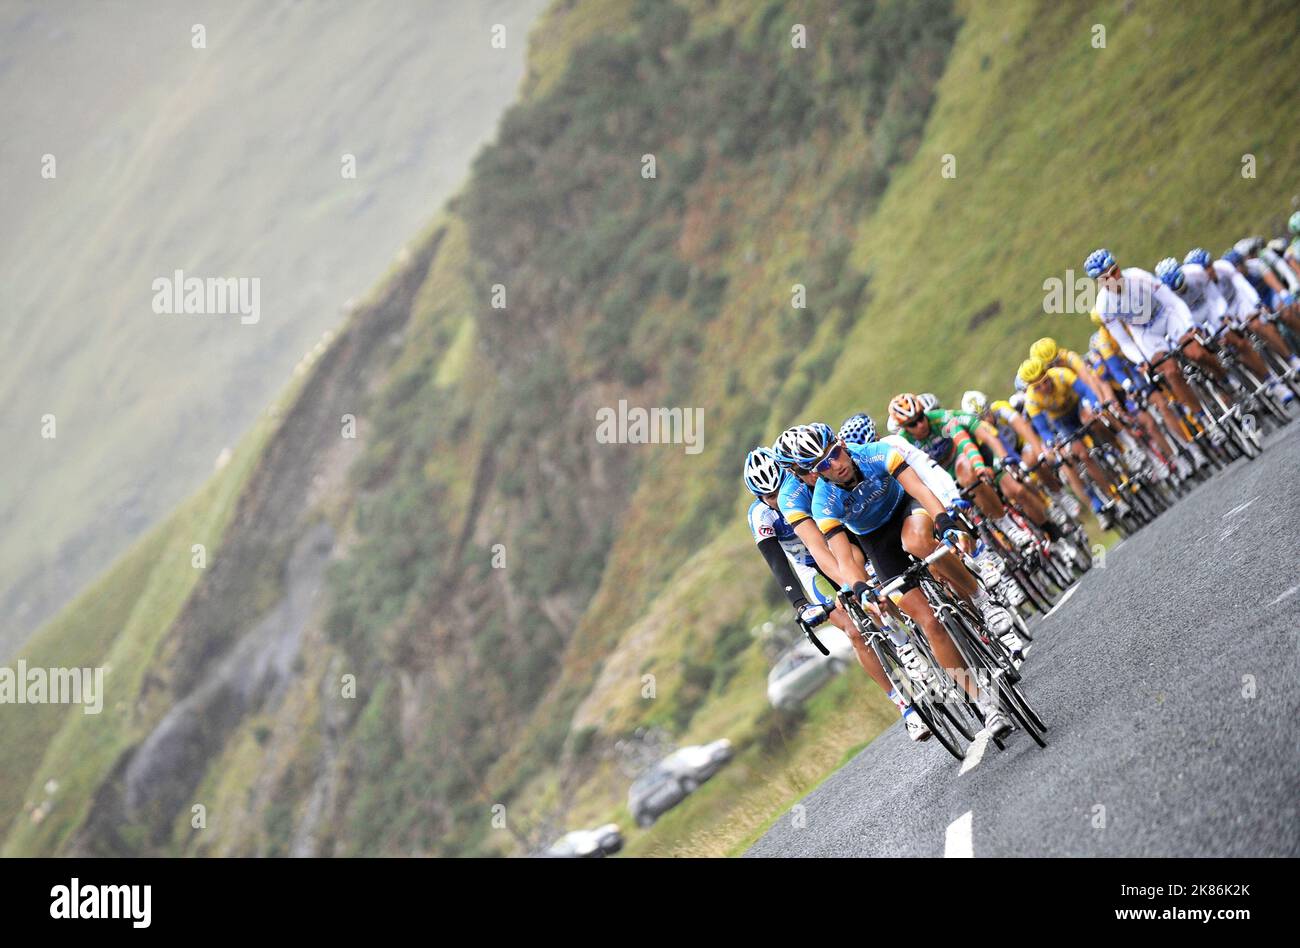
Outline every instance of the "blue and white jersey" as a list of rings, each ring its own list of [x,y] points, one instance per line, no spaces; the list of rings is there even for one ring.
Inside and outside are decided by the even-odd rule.
[[[777,504],[781,515],[787,523],[792,526],[812,516],[812,489],[793,474],[789,474],[783,481],[778,495]]]
[[[1099,288],[1096,309],[1126,358],[1136,364],[1144,363],[1157,354],[1167,351],[1166,338],[1179,339],[1192,328],[1191,314],[1181,299],[1152,274],[1139,268],[1122,269],[1123,284],[1118,292],[1108,288]]]
[[[1222,259],[1213,261],[1212,267],[1218,278],[1216,284],[1228,307],[1228,316],[1235,321],[1243,320],[1261,308],[1260,296],[1247,278],[1241,274],[1235,266],[1227,261]]]
[[[778,541],[789,560],[797,566],[815,566],[815,561],[805,545],[798,537],[794,530],[779,512],[757,498],[751,505],[748,512],[748,521],[756,545],[767,539],[774,538]]]
[[[1195,264],[1185,264],[1182,268],[1184,287],[1180,297],[1188,307],[1193,323],[1210,333],[1218,332],[1228,311],[1228,304],[1221,293],[1216,282],[1211,280],[1202,266]]]
[[[876,442],[866,445],[850,444],[845,446],[862,479],[850,490],[823,479],[819,480],[813,492],[813,507],[819,528],[826,534],[841,525],[858,535],[868,534],[886,523],[897,511],[908,495],[894,475],[906,464],[900,452],[890,445]]]

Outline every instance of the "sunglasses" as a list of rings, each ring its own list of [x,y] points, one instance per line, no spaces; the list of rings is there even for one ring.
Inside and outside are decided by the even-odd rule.
[[[920,426],[927,419],[925,415],[919,415],[903,423],[903,427],[908,428],[912,428]]]
[[[830,464],[839,458],[843,450],[841,444],[835,444],[824,458],[819,461],[813,466],[813,470],[818,473],[823,473],[829,468]]]

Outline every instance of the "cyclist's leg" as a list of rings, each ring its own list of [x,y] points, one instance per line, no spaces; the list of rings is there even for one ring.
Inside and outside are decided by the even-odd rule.
[[[1263,357],[1254,348],[1247,339],[1235,330],[1230,329],[1223,334],[1224,341],[1235,351],[1243,364],[1262,381],[1270,378],[1273,374],[1264,361]]]
[[[939,543],[934,536],[933,522],[923,509],[918,508],[903,521],[899,536],[903,549],[920,560],[932,554]],[[970,600],[978,593],[978,584],[975,578],[956,557],[946,556],[932,565],[932,571],[946,582],[964,599]]]
[[[1005,471],[1001,473],[998,485],[1011,502],[1016,504],[1024,511],[1025,515],[1039,527],[1045,527],[1049,521],[1045,505],[1038,495],[1015,476]]]
[[[1075,459],[1085,465],[1100,490],[1105,491],[1109,497],[1116,492],[1116,488],[1096,460],[1089,453],[1081,442],[1075,441],[1070,445],[1070,450]]]
[[[1296,354],[1288,344],[1276,327],[1259,316],[1249,321],[1247,325],[1250,331],[1257,335],[1273,352],[1289,362],[1296,358]]]
[[[834,584],[814,566],[795,564],[795,571],[810,602],[817,602],[829,607],[828,621],[846,635],[862,668],[888,694],[893,688],[877,657],[854,626],[846,612],[835,604]]]
[[[957,458],[954,468],[954,479],[964,487],[973,489],[974,501],[984,516],[995,521],[1005,515],[1006,510],[997,494],[990,485],[981,480],[968,460],[964,456]]]
[[[929,603],[923,591],[915,584],[903,588],[899,604],[903,612],[922,629],[938,662],[978,701],[979,695],[957,650]],[[910,518],[914,505],[908,501],[901,504],[899,512],[879,528],[858,538],[880,582],[885,583],[903,574],[912,565],[902,542],[903,526]]]
[[[1181,368],[1167,353],[1162,353],[1153,360],[1153,365],[1161,374],[1173,397],[1180,403],[1194,416],[1199,416],[1203,411],[1203,407],[1183,376]],[[1178,430],[1184,427],[1183,423],[1178,419],[1172,405],[1167,405],[1167,418],[1170,422],[1172,430]]]

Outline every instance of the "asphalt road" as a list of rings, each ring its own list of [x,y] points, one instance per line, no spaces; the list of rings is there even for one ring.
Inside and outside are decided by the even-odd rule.
[[[1300,422],[1272,438],[1258,461],[1236,463],[1199,487],[1144,530],[1109,551],[1103,568],[1093,568],[1054,612],[1031,627],[1036,637],[1024,668],[1026,692],[1049,726],[1043,751],[1022,732],[1013,732],[1003,752],[990,743],[978,761],[965,769],[935,741],[913,746],[896,724],[784,815],[746,854],[752,856],[1300,856],[1300,461]]]

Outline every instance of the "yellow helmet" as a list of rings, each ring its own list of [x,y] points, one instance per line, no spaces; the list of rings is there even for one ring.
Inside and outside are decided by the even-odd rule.
[[[989,407],[992,411],[997,412],[1008,411],[1013,410],[1010,401],[1003,399],[999,399],[991,403]]]
[[[1031,358],[1038,360],[1049,366],[1057,357],[1059,348],[1055,340],[1050,337],[1042,337],[1032,344],[1030,351]]]
[[[1094,310],[1090,314],[1090,318],[1094,325],[1102,326],[1103,322],[1102,318],[1100,314]]]
[[[1017,374],[1019,379],[1027,385],[1031,385],[1037,382],[1046,374],[1047,366],[1039,359],[1031,357],[1021,363]]]

